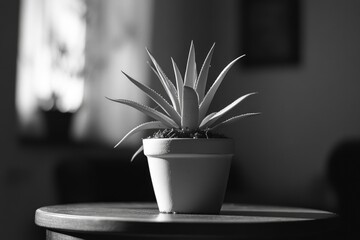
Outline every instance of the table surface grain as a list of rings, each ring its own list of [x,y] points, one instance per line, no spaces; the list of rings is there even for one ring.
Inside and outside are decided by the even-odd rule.
[[[38,226],[55,231],[85,232],[132,235],[186,235],[217,236],[238,235],[252,237],[271,235],[280,235],[284,236],[288,235],[314,233],[328,231],[334,228],[337,218],[335,214],[330,212],[312,209],[287,207],[265,206],[233,204],[224,204],[219,215],[183,214],[169,214],[159,213],[156,204],[150,203],[85,203],[79,204],[58,205],[43,207],[36,210],[35,217],[35,222]]]

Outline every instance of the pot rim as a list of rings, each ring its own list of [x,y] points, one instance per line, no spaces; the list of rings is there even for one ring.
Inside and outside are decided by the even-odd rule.
[[[151,155],[176,154],[234,154],[234,141],[229,138],[213,138],[209,139],[203,138],[198,139],[190,138],[148,138],[143,140],[144,154],[148,156]]]

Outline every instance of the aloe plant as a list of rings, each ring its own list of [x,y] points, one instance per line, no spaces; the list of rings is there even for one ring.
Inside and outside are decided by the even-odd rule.
[[[151,129],[176,129],[189,132],[212,132],[224,126],[244,118],[256,115],[260,113],[248,113],[235,116],[219,122],[219,119],[241,102],[248,97],[256,93],[255,92],[244,95],[238,98],[220,111],[207,114],[210,105],[219,87],[227,73],[234,64],[246,55],[240,56],[229,63],[218,76],[208,91],[206,92],[207,79],[215,44],[213,44],[206,57],[199,73],[197,73],[195,57],[195,49],[192,41],[191,43],[184,78],[181,74],[174,60],[171,58],[174,72],[176,85],[167,77],[162,69],[148,49],[146,50],[154,66],[150,66],[157,76],[170,100],[170,103],[156,91],[134,79],[130,76],[123,72],[127,79],[140,89],[157,104],[157,108],[155,109],[130,100],[122,99],[108,99],[115,102],[127,105],[140,111],[154,119],[154,121],[146,122],[134,128],[125,135],[115,146],[116,147],[124,141],[130,136],[140,131]],[[133,160],[136,155],[142,151],[141,146],[131,159]],[[156,110],[159,106],[163,111]]]

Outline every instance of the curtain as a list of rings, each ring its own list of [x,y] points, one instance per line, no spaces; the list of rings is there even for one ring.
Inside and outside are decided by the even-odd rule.
[[[152,7],[153,1],[141,0],[22,0],[18,66],[18,73],[16,95],[16,103],[21,131],[35,135],[41,135],[44,130],[44,120],[40,113],[55,108],[62,112],[74,112],[71,128],[71,135],[73,140],[82,141],[97,141],[107,144],[114,144],[132,128],[144,121],[145,116],[141,113],[124,106],[109,101],[104,97],[119,98],[125,98],[141,102],[145,102],[145,97],[125,78],[121,71],[125,72],[146,85],[149,80],[149,74],[145,47],[151,47],[151,29]],[[130,139],[126,144],[132,145],[134,140]]]

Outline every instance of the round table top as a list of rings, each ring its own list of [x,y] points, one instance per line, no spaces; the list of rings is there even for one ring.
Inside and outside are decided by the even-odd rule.
[[[283,236],[296,234],[313,233],[330,230],[334,227],[334,221],[337,219],[335,214],[330,212],[312,209],[285,207],[228,204],[224,204],[219,215],[181,214],[173,214],[159,213],[156,204],[150,203],[86,203],[78,204],[59,205],[43,207],[36,210],[35,219],[35,223],[39,226],[52,230],[101,233],[105,232],[110,234],[137,235],[202,235],[221,236],[232,235],[250,236],[283,235]]]

